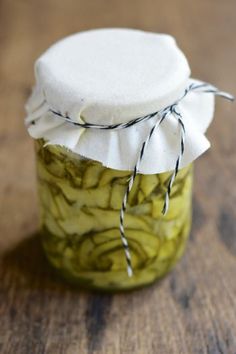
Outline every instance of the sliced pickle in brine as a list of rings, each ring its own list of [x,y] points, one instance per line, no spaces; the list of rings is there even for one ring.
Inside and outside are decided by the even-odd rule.
[[[163,217],[162,210],[166,191],[172,172],[148,175],[137,174],[130,193],[124,218],[125,233],[129,246],[134,274],[132,278],[127,277],[126,261],[119,228],[120,218],[120,210],[122,203],[132,171],[118,171],[107,168],[98,162],[80,158],[62,147],[54,146],[44,146],[44,142],[40,140],[36,142],[39,197],[41,205],[41,219],[44,249],[49,260],[67,279],[95,288],[114,290],[128,289],[149,284],[169,271],[183,253],[190,226],[191,214],[192,165],[190,165],[180,170],[173,185],[170,197],[168,213]]]

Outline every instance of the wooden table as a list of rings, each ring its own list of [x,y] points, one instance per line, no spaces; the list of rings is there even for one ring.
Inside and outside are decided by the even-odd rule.
[[[208,133],[213,148],[199,159],[195,165],[194,213],[192,233],[185,257],[176,267],[174,271],[160,283],[145,289],[127,294],[107,295],[84,292],[72,288],[54,276],[43,255],[37,236],[38,218],[33,145],[23,125],[24,111],[23,107],[34,81],[33,72],[33,62],[51,43],[64,36],[77,31],[98,27],[132,27],[173,34],[190,61],[194,76],[213,83],[235,94],[236,42],[236,0],[204,0],[195,1],[183,0],[128,0],[63,1],[53,0],[0,0],[0,100],[1,117],[0,144],[0,196],[1,259],[0,306],[1,323],[0,330],[0,353],[5,354],[119,354],[236,354],[236,348],[236,188],[235,105],[218,99],[215,119]]]

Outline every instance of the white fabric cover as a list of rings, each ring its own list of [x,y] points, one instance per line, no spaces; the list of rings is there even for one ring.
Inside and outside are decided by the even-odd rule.
[[[121,123],[157,111],[172,103],[182,95],[185,89],[192,81],[187,60],[177,46],[172,36],[128,29],[100,29],[80,33],[70,36],[58,42],[51,47],[37,60],[35,65],[36,85],[26,107],[27,113],[26,124],[34,120],[35,125],[30,125],[28,129],[30,134],[34,138],[44,138],[48,143],[63,145],[79,155],[99,161],[108,167],[121,170],[132,170],[137,160],[141,144],[146,138],[154,122],[153,119],[119,131],[90,129],[84,129],[72,126],[49,112],[49,108],[68,115],[75,121],[104,124]],[[210,94],[195,92],[190,92],[179,104],[186,130],[186,140],[185,151],[181,165],[182,167],[191,162],[204,152],[210,145],[204,134],[213,117],[214,109],[214,97]],[[150,174],[173,170],[179,150],[180,142],[179,127],[175,117],[169,116],[159,127],[155,132],[149,144],[139,170],[142,174]]]

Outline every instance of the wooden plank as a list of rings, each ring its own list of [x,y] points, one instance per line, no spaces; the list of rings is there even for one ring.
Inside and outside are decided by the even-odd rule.
[[[196,162],[195,177],[193,228],[186,255],[172,273],[162,281],[148,288],[130,293],[109,295],[77,291],[56,277],[46,262],[37,237],[37,207],[33,147],[23,125],[24,104],[33,83],[33,63],[40,53],[56,40],[73,32],[90,28],[125,26],[174,34],[189,59],[193,70],[193,75],[235,93],[236,42],[235,38],[236,22],[236,0],[195,1],[181,0],[175,1],[145,0],[115,1],[98,0],[93,2],[84,0],[63,2],[57,0],[25,1],[1,0],[0,5],[0,108],[1,112],[0,131],[0,197],[0,227],[1,231],[0,246],[1,259],[0,306],[1,323],[0,332],[0,353],[41,354],[121,354],[236,354],[236,228],[235,217],[236,189],[234,184],[236,176],[235,117],[234,106],[222,101],[217,103],[216,117],[208,135],[213,144],[213,148]]]

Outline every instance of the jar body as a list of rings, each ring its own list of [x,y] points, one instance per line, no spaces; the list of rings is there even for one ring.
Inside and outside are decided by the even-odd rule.
[[[125,257],[119,230],[119,214],[123,198],[131,171],[119,171],[104,167],[101,163],[91,160],[83,159],[61,147],[55,146],[50,146],[43,147],[43,140],[36,140],[37,167],[42,241],[45,252],[51,264],[67,279],[86,287],[112,291],[133,289],[147,285],[164,276],[174,265],[183,253],[189,233],[191,221],[192,173],[192,164],[180,170],[173,185],[170,198],[169,211],[164,217],[162,211],[166,189],[171,173],[166,173],[147,175],[138,174],[129,196],[124,225],[126,235],[130,249],[134,275],[128,278]]]

